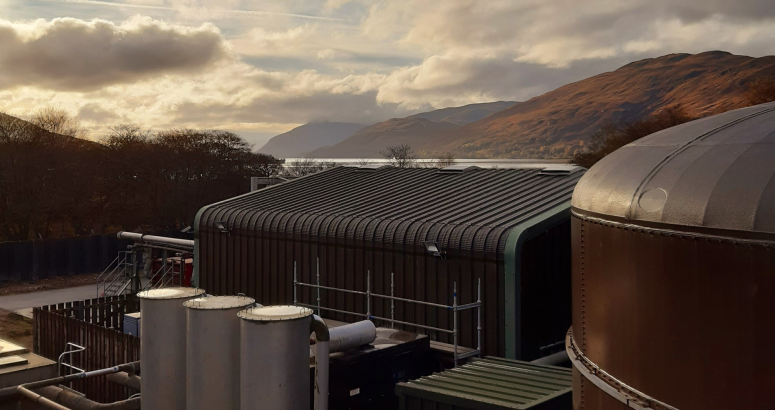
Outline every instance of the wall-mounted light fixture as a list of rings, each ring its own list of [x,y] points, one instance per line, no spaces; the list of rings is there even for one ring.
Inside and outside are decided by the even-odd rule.
[[[192,227],[190,226],[188,226],[181,230],[181,233],[192,233],[193,231]]]
[[[425,247],[427,252],[431,255],[436,257],[440,257],[442,259],[446,259],[446,252],[443,252],[437,242],[431,241],[424,241],[423,244]]]
[[[215,224],[216,228],[222,233],[230,233],[230,230],[224,221],[216,221]]]

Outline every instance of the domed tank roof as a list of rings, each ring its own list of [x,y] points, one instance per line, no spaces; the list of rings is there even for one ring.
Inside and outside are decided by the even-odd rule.
[[[700,119],[652,134],[619,149],[596,164],[581,178],[574,191],[572,205],[576,213],[618,222],[629,223],[643,226],[757,239],[775,239],[775,103],[768,103]]]

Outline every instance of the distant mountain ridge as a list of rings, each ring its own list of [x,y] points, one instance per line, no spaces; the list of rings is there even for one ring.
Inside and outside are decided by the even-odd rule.
[[[412,146],[415,152],[427,157],[432,157],[444,152],[452,152],[461,158],[569,158],[575,151],[584,149],[592,134],[608,121],[616,122],[641,118],[672,105],[680,104],[691,116],[704,116],[746,106],[747,102],[744,95],[747,83],[758,76],[775,76],[775,56],[756,58],[731,54],[722,50],[695,54],[674,54],[633,62],[613,71],[600,74],[559,88],[462,126],[451,129],[438,129],[424,125],[429,132],[423,133],[419,127],[411,133],[406,131],[408,125],[393,120],[365,128],[332,147],[323,148],[312,152],[318,157],[370,157],[389,144],[406,143]],[[383,127],[386,134],[371,132],[370,127]],[[397,138],[389,143],[391,134]]]
[[[498,102],[471,104],[458,107],[451,107],[418,114],[403,118],[395,118],[366,127],[360,130],[337,144],[317,149],[309,153],[310,157],[327,158],[371,158],[381,156],[380,151],[389,145],[408,144],[414,147],[424,141],[438,138],[462,126],[488,117],[493,114],[513,106],[518,102]]]
[[[406,118],[422,118],[437,122],[449,122],[458,125],[465,125],[482,119],[494,113],[502,111],[515,105],[518,102],[508,101],[500,101],[496,102],[471,104],[458,107],[450,107],[413,115]]]
[[[295,128],[285,133],[276,136],[272,138],[257,151],[260,153],[269,154],[278,158],[301,157],[307,153],[321,147],[335,144],[347,138],[364,127],[364,125],[351,123],[335,122],[313,122]]]

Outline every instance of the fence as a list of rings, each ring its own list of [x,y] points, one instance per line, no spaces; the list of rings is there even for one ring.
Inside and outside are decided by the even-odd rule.
[[[449,334],[453,336],[453,362],[456,367],[459,360],[474,356],[481,356],[482,342],[481,309],[482,305],[481,294],[481,278],[478,282],[477,289],[477,301],[462,305],[458,305],[457,283],[453,282],[452,306],[397,297],[394,296],[394,276],[391,272],[391,292],[389,296],[371,292],[371,273],[367,269],[366,276],[366,292],[325,286],[320,285],[319,261],[318,264],[316,285],[297,281],[296,263],[294,261],[293,284],[293,301],[294,305],[317,309],[319,315],[321,310],[363,317],[369,320],[381,321],[390,323],[391,327],[396,324],[420,329],[426,331]],[[446,310],[452,313],[453,323],[453,329],[446,329],[402,321],[395,320],[395,301],[422,305]],[[477,320],[477,348],[463,354],[459,353],[459,341],[458,312],[476,308]],[[321,289],[337,292],[365,296],[365,313],[346,311],[322,306],[320,293]],[[391,308],[391,317],[389,318],[375,316],[371,314],[372,298],[390,300]],[[316,290],[316,305],[298,302],[297,287],[308,287]]]
[[[56,360],[67,350],[68,342],[84,347],[85,350],[68,356],[67,362],[74,367],[88,371],[101,369],[140,360],[140,339],[122,332],[124,315],[139,311],[139,300],[133,295],[126,295],[72,302],[33,309],[33,349],[35,353],[52,360]],[[70,387],[84,394],[92,400],[105,403],[126,399],[129,393],[125,387],[108,381],[103,377],[74,381]],[[59,371],[65,371],[63,366]]]
[[[113,261],[120,250],[126,250],[126,246],[130,245],[132,241],[117,239],[115,234],[53,240],[12,242],[0,243],[0,282],[15,280],[28,280],[45,278],[55,276],[74,275],[101,272]],[[162,236],[181,237],[191,238],[176,230],[154,233]]]

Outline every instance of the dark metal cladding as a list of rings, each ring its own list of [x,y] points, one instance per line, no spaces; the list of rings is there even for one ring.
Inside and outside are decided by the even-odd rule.
[[[590,169],[577,186],[573,198],[572,238],[573,258],[573,327],[569,344],[575,344],[580,354],[574,362],[574,409],[628,409],[623,392],[655,409],[775,409],[775,349],[771,348],[775,335],[772,318],[775,313],[775,104],[767,104],[718,115],[666,130],[618,150]],[[596,365],[597,372],[580,374],[579,362]]]
[[[531,332],[519,333],[504,323],[504,281],[507,240],[517,226],[555,209],[565,209],[565,222],[569,217],[568,206],[574,185],[583,174],[583,169],[569,169],[566,174],[544,175],[539,168],[509,169],[469,169],[455,173],[442,173],[435,169],[404,169],[388,167],[368,172],[352,167],[338,167],[207,206],[200,211],[196,221],[199,285],[214,294],[244,293],[264,304],[287,304],[293,301],[293,263],[297,263],[298,281],[316,283],[316,262],[319,257],[321,285],[366,291],[366,270],[371,272],[372,292],[390,295],[390,274],[395,274],[395,296],[452,305],[452,282],[458,282],[459,304],[476,302],[476,283],[481,278],[484,303],[482,319],[484,352],[501,356],[506,352],[507,330],[526,340],[523,344],[533,349],[516,351],[515,356],[527,359],[540,354],[538,344],[528,339]],[[395,319],[451,329],[452,321],[448,313],[435,308],[395,302]],[[567,275],[570,258],[568,246],[559,246],[556,251],[540,251],[521,259],[529,266],[561,266],[566,259],[565,272],[536,270],[553,278]],[[331,308],[362,312],[365,304],[363,296],[321,290],[322,305]],[[467,347],[476,347],[476,322],[474,310],[460,312],[461,344]],[[533,236],[555,238],[568,237],[570,229],[560,221]],[[390,301],[373,299],[372,315],[390,317]],[[446,260],[431,256],[425,250],[423,241],[436,241],[447,255]],[[316,292],[307,288],[298,292],[299,302],[316,304]],[[361,318],[338,313],[326,315],[338,320],[351,321]],[[540,339],[563,340],[564,328]],[[553,314],[542,306],[538,309],[521,308],[527,318],[536,311]],[[223,222],[230,231],[221,233],[215,222]],[[434,336],[440,341],[450,343],[452,339],[443,334]],[[532,288],[522,286],[522,293],[529,292]],[[538,258],[548,259],[546,263],[537,262]],[[553,296],[541,300],[558,300]]]

